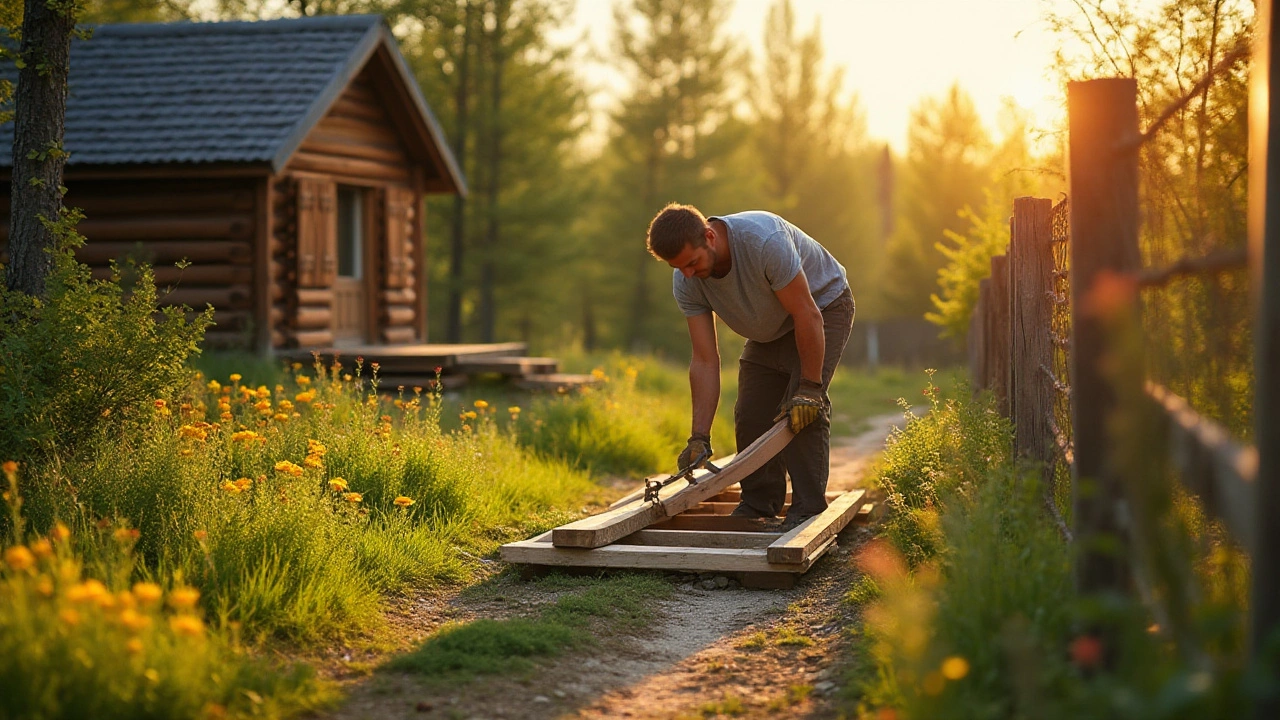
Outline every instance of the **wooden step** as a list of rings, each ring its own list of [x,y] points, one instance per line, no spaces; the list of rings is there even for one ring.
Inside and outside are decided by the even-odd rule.
[[[516,378],[512,379],[515,386],[525,390],[536,391],[564,392],[586,386],[592,386],[600,382],[591,375],[585,374],[547,373]]]
[[[548,375],[558,373],[558,362],[555,358],[543,357],[501,356],[499,357],[471,357],[461,358],[450,368],[453,372],[470,375],[493,374],[521,378],[528,376]]]

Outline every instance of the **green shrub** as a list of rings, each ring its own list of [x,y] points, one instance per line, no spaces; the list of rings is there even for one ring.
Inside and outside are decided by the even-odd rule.
[[[81,215],[73,209],[55,227],[56,235],[64,239],[53,252],[54,267],[47,281],[47,297],[39,299],[0,286],[0,428],[0,458],[28,459],[77,452],[93,437],[127,432],[146,422],[152,400],[171,397],[191,376],[185,364],[197,352],[206,326],[212,321],[211,309],[188,319],[183,308],[160,308],[151,267],[141,264],[128,268],[135,277],[127,292],[121,282],[121,269],[113,265],[113,278],[94,281],[88,267],[76,262],[72,252],[84,241],[73,229]]]

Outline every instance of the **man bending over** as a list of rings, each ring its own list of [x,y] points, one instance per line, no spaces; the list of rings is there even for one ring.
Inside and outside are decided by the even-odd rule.
[[[673,296],[687,320],[692,346],[690,381],[692,401],[692,434],[677,463],[680,468],[711,456],[710,431],[720,396],[720,360],[713,313],[747,340],[739,362],[738,397],[734,412],[737,447],[743,450],[785,415],[796,437],[774,458],[741,482],[741,502],[731,515],[752,518],[774,518],[783,509],[786,491],[786,474],[790,473],[793,498],[782,527],[789,528],[823,511],[829,470],[830,404],[827,389],[851,331],[856,307],[843,267],[818,242],[779,216],[765,211],[749,211],[707,219],[693,206],[672,203],[651,221],[646,239],[649,252],[673,267]]]

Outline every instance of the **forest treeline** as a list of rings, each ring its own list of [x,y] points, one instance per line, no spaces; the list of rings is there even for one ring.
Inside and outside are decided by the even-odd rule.
[[[857,94],[846,89],[844,70],[826,61],[818,26],[799,28],[790,0],[773,1],[757,37],[735,37],[724,31],[732,0],[617,0],[605,58],[620,81],[604,118],[594,118],[587,103],[593,88],[579,70],[590,50],[582,39],[563,40],[574,9],[574,0],[286,0],[87,0],[85,22],[101,22],[368,13],[385,16],[468,177],[470,196],[434,198],[428,205],[429,324],[431,341],[528,340],[535,348],[612,347],[683,354],[687,333],[670,294],[670,270],[645,254],[643,240],[648,219],[668,201],[692,202],[711,214],[758,208],[780,212],[827,246],[848,269],[861,320],[929,316],[945,333],[963,339],[977,275],[1006,240],[1011,198],[1028,194],[1055,196],[1064,189],[1062,129],[1030,128],[1026,116],[1009,104],[995,128],[986,127],[962,86],[920,100],[911,113],[904,155],[869,137]],[[1063,80],[1102,75],[1139,75],[1152,108],[1226,45],[1246,37],[1253,6],[1240,0],[1168,0],[1139,13],[1129,0],[1072,2],[1069,13],[1045,16],[1063,42],[1056,74]],[[1221,159],[1244,155],[1244,136],[1207,138],[1206,112],[1220,112],[1242,98],[1228,96],[1186,124],[1164,150],[1171,158],[1189,152],[1218,172]],[[1196,178],[1224,191],[1195,208],[1193,222],[1229,216],[1244,185],[1240,178]],[[1178,37],[1211,37],[1220,45],[1174,44]],[[1182,164],[1153,161],[1173,183]]]

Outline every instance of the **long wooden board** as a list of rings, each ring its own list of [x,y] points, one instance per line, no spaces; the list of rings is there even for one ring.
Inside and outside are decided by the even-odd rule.
[[[810,555],[815,549],[835,536],[848,525],[867,501],[866,491],[860,489],[846,492],[829,504],[826,510],[802,523],[767,547],[767,557],[771,563],[798,563]]]
[[[831,537],[810,556],[799,563],[770,563],[766,548],[717,548],[678,546],[657,546],[618,544],[592,549],[555,547],[552,542],[551,531],[531,539],[502,546],[500,553],[503,560],[514,563],[576,567],[623,568],[727,572],[769,572],[802,573],[836,541]]]
[[[788,426],[787,419],[782,419],[747,448],[736,455],[733,461],[716,473],[704,470],[695,473],[696,484],[690,485],[684,480],[678,480],[662,490],[657,503],[640,501],[559,527],[552,531],[552,542],[556,548],[600,548],[665,518],[672,517],[719,493],[729,486],[740,481],[762,466],[788,444],[794,436]]]

